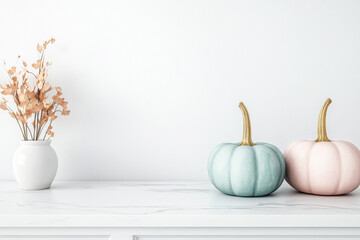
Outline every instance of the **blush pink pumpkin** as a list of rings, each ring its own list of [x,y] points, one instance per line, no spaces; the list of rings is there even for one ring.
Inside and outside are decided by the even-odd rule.
[[[320,112],[318,127],[318,138],[314,141],[303,140],[294,142],[288,146],[284,153],[286,164],[286,181],[293,187],[299,191],[306,193],[321,195],[340,195],[349,193],[356,189],[360,184],[360,150],[354,145],[345,141],[330,141],[327,136],[326,129],[326,115],[327,109],[332,100],[328,98]]]

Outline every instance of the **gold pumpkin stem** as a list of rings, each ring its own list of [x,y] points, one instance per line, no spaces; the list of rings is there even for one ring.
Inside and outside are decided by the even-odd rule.
[[[316,140],[314,141],[319,142],[330,142],[330,141],[327,136],[326,127],[326,116],[328,107],[331,103],[332,101],[329,97],[324,104],[321,110],[319,115],[318,126],[318,136]]]
[[[243,102],[240,102],[239,107],[241,109],[243,117],[243,137],[241,143],[240,142],[239,146],[247,145],[245,146],[252,146],[255,144],[252,142],[251,135],[251,128],[249,115],[247,110]]]

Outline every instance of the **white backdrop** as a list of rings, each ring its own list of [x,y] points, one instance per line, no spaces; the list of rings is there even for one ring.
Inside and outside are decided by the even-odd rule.
[[[55,36],[56,42],[49,50],[48,59],[54,61],[48,79],[56,85],[62,86],[71,111],[71,116],[58,119],[54,124],[55,136],[52,144],[59,156],[58,180],[207,180],[207,158],[211,149],[218,143],[240,141],[242,134],[242,119],[238,103],[244,101],[249,111],[253,129],[253,140],[273,143],[283,150],[291,142],[298,139],[315,139],[319,110],[328,96],[334,100],[328,111],[328,134],[330,139],[344,139],[360,146],[360,93],[360,1],[337,0],[226,1],[220,0],[148,0],[122,1],[98,0],[18,1],[0,0],[0,60],[6,59],[9,64],[15,63],[18,53],[28,60],[36,58],[36,43]],[[0,179],[12,179],[12,155],[19,145],[20,133],[15,122],[4,112],[0,112]],[[8,80],[4,69],[0,69],[0,81]]]

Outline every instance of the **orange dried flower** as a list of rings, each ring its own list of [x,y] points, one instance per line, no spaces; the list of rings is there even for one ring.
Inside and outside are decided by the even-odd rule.
[[[0,103],[0,109],[8,111],[11,117],[15,118],[19,126],[24,139],[25,140],[45,140],[46,137],[50,138],[54,136],[52,123],[59,116],[56,114],[67,115],[71,114],[67,107],[68,103],[65,99],[60,97],[62,95],[62,91],[60,87],[53,88],[47,80],[48,72],[47,67],[51,66],[51,62],[45,62],[45,52],[49,44],[53,44],[56,40],[52,37],[50,40],[46,41],[41,45],[37,43],[37,50],[41,56],[39,58],[35,63],[31,64],[32,68],[38,71],[36,73],[27,69],[28,65],[25,61],[22,61],[22,67],[18,68],[14,66],[7,70],[10,78],[10,82],[0,86],[1,94],[5,96],[10,96],[13,101],[16,108],[14,110],[8,105],[8,101],[4,98]],[[52,101],[47,101],[48,96],[54,88],[55,90],[51,97]],[[30,84],[28,79],[32,78],[34,78],[34,84]],[[42,135],[40,134],[44,131],[46,132]],[[32,124],[29,126],[29,120]],[[30,128],[31,125],[33,129]]]
[[[10,76],[14,75],[15,72],[16,74],[16,67],[12,66],[14,67],[10,67],[12,68],[8,70],[9,75],[12,75]]]
[[[0,108],[4,110],[7,110],[6,103],[4,102],[0,102]]]
[[[38,62],[32,64],[32,66],[35,70],[36,69],[40,68],[41,64],[41,60],[40,59],[36,61]]]

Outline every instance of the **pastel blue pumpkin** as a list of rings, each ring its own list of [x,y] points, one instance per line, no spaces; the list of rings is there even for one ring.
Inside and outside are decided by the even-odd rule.
[[[216,188],[225,194],[245,197],[260,196],[268,195],[278,189],[281,185],[284,179],[285,173],[285,161],[281,152],[278,148],[273,145],[266,143],[252,143],[250,121],[247,110],[243,103],[240,103],[240,107],[243,113],[244,121],[243,141],[240,143],[224,143],[219,145],[214,148],[210,155],[208,163],[208,173],[211,181]]]

